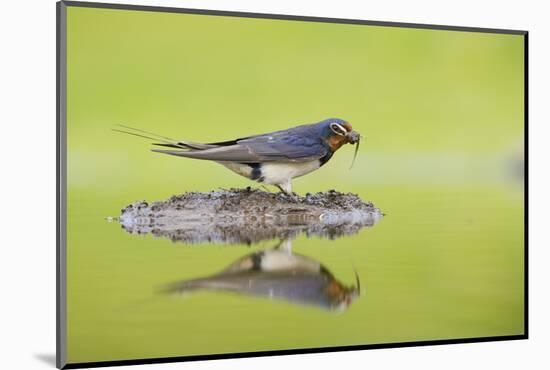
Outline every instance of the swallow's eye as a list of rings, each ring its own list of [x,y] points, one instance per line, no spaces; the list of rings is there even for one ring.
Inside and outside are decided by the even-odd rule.
[[[344,136],[347,134],[347,130],[341,125],[337,123],[334,122],[330,124],[330,126],[331,130],[338,135]]]

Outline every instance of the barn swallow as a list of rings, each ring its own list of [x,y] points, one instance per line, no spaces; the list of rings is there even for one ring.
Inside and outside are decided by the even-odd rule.
[[[209,143],[199,143],[181,140],[175,140],[149,132],[120,125],[127,130],[117,129],[113,130],[138,136],[157,141],[154,145],[171,148],[170,150],[162,149],[151,149],[155,152],[182,157],[214,161],[224,166],[234,172],[249,179],[265,184],[274,185],[287,194],[292,194],[291,180],[309,173],[318,169],[329,161],[337,150],[345,144],[356,144],[355,156],[359,146],[360,134],[353,130],[350,122],[337,118],[330,118],[317,123],[302,125],[283,130],[225,141]]]
[[[356,273],[356,286],[345,286],[334,277],[330,271],[317,261],[309,257],[292,253],[290,241],[286,240],[281,242],[279,246],[271,249],[259,251],[245,256],[232,263],[219,273],[206,277],[176,282],[169,284],[163,288],[162,292],[169,294],[181,294],[185,295],[199,291],[220,291],[236,293],[251,296],[282,300],[292,303],[319,307],[331,311],[342,312],[360,295],[360,286],[358,274]]]

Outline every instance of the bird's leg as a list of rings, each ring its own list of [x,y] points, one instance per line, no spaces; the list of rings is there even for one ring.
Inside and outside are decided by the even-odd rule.
[[[291,181],[289,178],[286,182],[279,184],[277,184],[277,185],[281,191],[282,191],[288,195],[293,195]]]
[[[295,193],[292,190],[291,180],[289,179],[284,183],[279,184],[275,184],[280,190],[280,191],[288,196],[292,201],[296,202],[299,200],[299,196]]]

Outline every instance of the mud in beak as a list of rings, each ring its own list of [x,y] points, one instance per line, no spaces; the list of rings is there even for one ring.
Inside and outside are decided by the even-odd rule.
[[[346,137],[348,143],[354,145],[356,144],[354,155],[350,169],[353,168],[354,163],[358,153],[361,136],[358,132],[351,130],[353,131],[348,132],[345,137]]]
[[[345,135],[348,142],[348,143],[352,144],[356,144],[360,139],[360,134],[357,132],[352,130]]]

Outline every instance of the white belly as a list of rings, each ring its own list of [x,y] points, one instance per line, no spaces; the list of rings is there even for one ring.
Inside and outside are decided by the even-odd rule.
[[[289,182],[293,178],[299,177],[311,172],[319,168],[320,164],[319,159],[307,162],[264,162],[262,168],[262,175],[266,184],[283,184]]]
[[[292,178],[299,177],[311,172],[319,168],[320,164],[319,159],[307,162],[264,162],[261,166],[261,172],[258,174],[254,174],[252,167],[246,164],[231,162],[220,161],[218,162],[239,175],[267,184],[280,186],[279,187],[283,190],[288,193],[292,192],[291,181]]]

